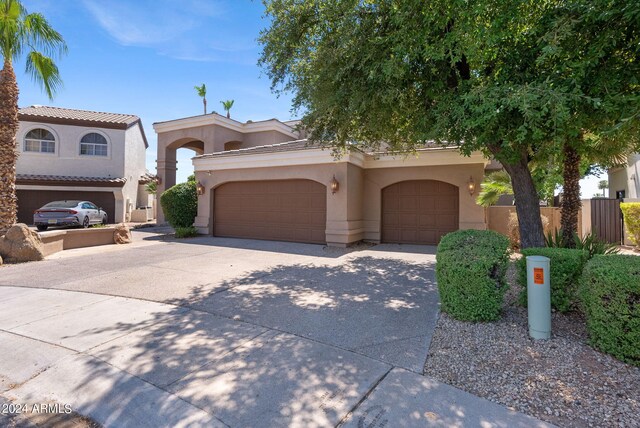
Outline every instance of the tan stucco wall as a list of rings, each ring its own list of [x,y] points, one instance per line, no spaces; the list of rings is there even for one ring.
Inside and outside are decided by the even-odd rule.
[[[487,209],[487,223],[488,229],[498,232],[507,236],[509,235],[509,222],[510,214],[516,212],[515,206],[492,206]],[[545,234],[552,231],[561,229],[561,209],[558,207],[540,207],[541,216],[545,216],[549,222],[548,226],[545,230]],[[582,236],[589,233],[591,228],[591,219],[590,221],[591,209],[590,200],[582,200],[582,208],[579,212],[578,217],[578,230]]]
[[[273,144],[295,140],[290,136],[277,131],[243,132],[217,125],[207,125],[190,127],[168,131],[158,133],[157,158],[157,174],[160,179],[158,187],[158,197],[167,189],[176,184],[176,151],[182,147],[192,149],[197,154],[220,152],[225,151],[225,144],[229,142],[239,142],[238,146],[233,149],[251,147],[269,144]],[[164,216],[160,209],[158,215],[158,223],[164,223]]]
[[[198,207],[198,214],[194,223],[200,233],[211,234],[213,229],[213,221],[211,217],[213,204],[213,189],[222,184],[233,181],[277,180],[286,179],[307,179],[315,181],[327,186],[327,241],[339,245],[359,240],[354,238],[350,240],[344,235],[349,235],[348,228],[348,207],[347,192],[343,190],[332,195],[330,188],[330,183],[334,175],[339,182],[346,183],[347,175],[347,163],[334,163],[305,166],[294,166],[269,168],[235,169],[215,171],[210,175],[206,172],[196,172],[196,178],[205,188],[204,194],[199,196]]]
[[[484,209],[475,203],[475,195],[471,196],[468,191],[468,181],[471,176],[478,187],[484,176],[484,164],[468,164],[466,165],[458,165],[382,168],[364,170],[363,221],[364,233],[363,239],[379,242],[381,234],[381,191],[386,187],[401,181],[414,180],[435,180],[445,182],[457,186],[459,190],[459,229],[486,229]]]
[[[199,196],[198,211],[195,224],[200,233],[211,234],[213,229],[212,208],[215,187],[230,181],[277,180],[284,179],[308,179],[327,185],[327,244],[341,246],[365,239],[379,243],[381,232],[381,189],[398,182],[409,180],[439,180],[459,187],[460,229],[486,229],[484,209],[475,203],[475,196],[468,195],[467,184],[471,175],[476,183],[480,183],[483,177],[483,164],[412,167],[379,168],[365,170],[346,161],[312,165],[220,170],[210,173],[203,171],[196,172],[196,178],[206,189],[204,194]],[[334,174],[340,185],[339,191],[332,195],[330,184]]]
[[[290,141],[293,139],[289,136],[276,131],[264,131],[262,132],[258,132],[248,133],[244,135],[244,139],[241,148],[245,148],[266,145],[270,145]]]

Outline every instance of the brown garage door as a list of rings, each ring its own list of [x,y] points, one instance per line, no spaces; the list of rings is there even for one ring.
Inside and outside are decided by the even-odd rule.
[[[394,184],[382,190],[382,242],[395,243],[427,244],[436,245],[442,236],[458,229],[459,213],[458,187],[443,182],[430,180],[418,180],[416,181],[406,181]]]
[[[33,224],[33,211],[52,201],[63,200],[83,200],[90,201],[100,207],[107,213],[109,222],[112,223],[115,217],[115,200],[113,192],[94,192],[72,191],[25,190],[17,190],[18,206],[18,221],[29,225]]]
[[[223,184],[214,190],[214,236],[289,241],[297,242],[326,243],[326,186],[310,180],[277,180],[271,181],[234,182]]]

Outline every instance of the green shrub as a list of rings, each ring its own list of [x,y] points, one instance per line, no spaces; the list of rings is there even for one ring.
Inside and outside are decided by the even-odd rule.
[[[589,260],[595,255],[606,254],[615,254],[619,253],[619,247],[615,244],[608,243],[599,239],[596,234],[592,232],[586,235],[582,238],[574,232],[570,248],[573,248],[587,251]],[[556,229],[555,233],[551,232],[548,232],[545,238],[545,246],[552,248],[569,248],[564,241],[562,230]]]
[[[621,203],[620,207],[623,213],[625,227],[628,233],[629,238],[632,243],[640,248],[640,202],[628,203]]]
[[[467,321],[489,321],[499,319],[502,306],[504,294],[507,288],[505,277],[509,259],[509,240],[504,236],[496,232],[484,230],[462,230],[445,235],[438,246],[436,272],[442,310],[457,319]]]
[[[594,257],[585,267],[582,277],[580,289],[580,295],[583,308],[585,312],[591,344],[600,351],[608,353],[623,361],[640,367],[640,257],[631,255],[609,255]]]
[[[160,202],[166,219],[171,226],[175,229],[181,227],[192,227],[197,213],[197,194],[195,181],[189,181],[187,182],[178,184],[163,192],[160,198]]]
[[[194,237],[198,235],[198,233],[197,229],[193,226],[188,226],[190,227],[176,227],[175,230],[175,237],[178,238],[185,238]]]
[[[527,256],[543,256],[550,258],[550,270],[551,304],[553,308],[561,312],[566,312],[571,309],[576,300],[576,295],[582,273],[584,266],[588,259],[588,251],[577,249],[555,248],[528,248],[521,251],[523,257],[517,261],[516,265],[518,273],[518,282],[523,287],[518,300],[521,305],[527,306],[527,283],[526,260]]]

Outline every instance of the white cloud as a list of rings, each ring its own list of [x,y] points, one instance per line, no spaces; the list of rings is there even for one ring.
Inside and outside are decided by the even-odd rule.
[[[83,4],[100,26],[113,38],[122,45],[154,48],[159,54],[179,59],[201,61],[247,62],[247,52],[252,51],[256,48],[255,35],[238,34],[228,37],[222,24],[228,7],[223,1],[209,0],[184,0],[177,2],[173,0],[111,0],[107,2],[98,0],[82,0]],[[250,55],[253,63],[255,55]]]

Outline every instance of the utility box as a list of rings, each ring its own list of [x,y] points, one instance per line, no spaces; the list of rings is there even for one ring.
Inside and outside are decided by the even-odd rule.
[[[550,287],[550,259],[542,256],[526,256],[527,276],[528,317],[529,333],[533,339],[550,339],[551,335],[551,310]]]

